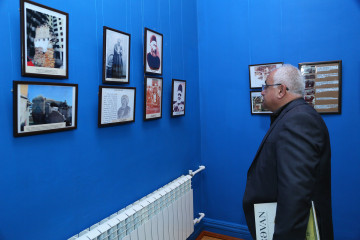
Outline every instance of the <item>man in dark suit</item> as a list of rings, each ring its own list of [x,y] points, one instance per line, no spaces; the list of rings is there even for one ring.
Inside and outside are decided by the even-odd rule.
[[[273,240],[305,240],[306,232],[312,200],[315,206],[321,240],[333,240],[332,212],[331,207],[331,156],[329,135],[326,125],[319,114],[303,100],[304,88],[304,80],[298,69],[290,65],[285,65],[271,72],[263,86],[262,94],[264,98],[264,107],[272,111],[270,128],[266,134],[248,171],[246,188],[243,200],[243,207],[247,223],[252,237],[256,239],[254,208],[254,204],[263,203],[277,202],[275,225]]]

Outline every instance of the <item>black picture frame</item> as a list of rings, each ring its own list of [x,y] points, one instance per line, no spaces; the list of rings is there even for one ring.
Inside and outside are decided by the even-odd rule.
[[[125,87],[103,86],[99,86],[99,96],[98,119],[98,127],[103,127],[114,126],[132,122],[135,122],[136,95],[136,87]]]
[[[146,28],[144,28],[144,74],[162,75],[163,73],[163,34],[157,32],[153,30]]]
[[[14,137],[17,137],[48,133],[63,131],[72,130],[77,128],[78,88],[78,84],[73,84],[57,83],[43,82],[13,81],[13,129]]]
[[[283,62],[276,62],[272,63],[267,63],[259,64],[249,65],[249,77],[250,89],[254,89],[261,88],[263,84],[265,84],[266,79],[270,72],[283,65]]]
[[[163,93],[163,78],[159,77],[153,77],[145,76],[144,85],[144,120],[153,120],[162,118],[162,113]]]
[[[131,39],[131,35],[127,33],[111,28],[103,26],[103,82],[105,84],[130,84],[130,59]]]
[[[334,61],[306,62],[300,63],[298,65],[300,71],[305,79],[305,93],[304,97],[305,101],[315,108],[316,111],[321,114],[341,114],[342,92],[342,60],[336,60]]]
[[[171,104],[171,117],[176,117],[185,116],[186,98],[186,80],[172,79],[172,85]]]
[[[68,13],[64,12],[27,0],[20,0],[20,16],[21,38],[21,75],[27,77],[49,78],[58,79],[67,79],[69,71],[68,56],[69,17]]]
[[[272,113],[270,110],[264,109],[263,104],[263,96],[261,95],[261,91],[250,91],[250,104],[251,114],[254,115],[262,114],[263,115],[268,115]]]

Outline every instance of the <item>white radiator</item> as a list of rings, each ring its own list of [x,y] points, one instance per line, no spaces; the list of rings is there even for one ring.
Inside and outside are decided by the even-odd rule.
[[[76,235],[67,240],[186,240],[194,230],[193,209],[193,191],[191,187],[191,175],[182,176],[161,188],[98,223]]]

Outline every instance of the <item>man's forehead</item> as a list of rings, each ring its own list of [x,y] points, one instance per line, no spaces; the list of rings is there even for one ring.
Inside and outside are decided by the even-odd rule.
[[[275,69],[274,71],[270,72],[270,73],[267,77],[265,81],[265,84],[270,83],[268,82],[273,81],[273,77],[276,71]]]
[[[271,80],[270,75],[266,78],[265,83],[265,84],[269,84],[267,83],[271,82]]]

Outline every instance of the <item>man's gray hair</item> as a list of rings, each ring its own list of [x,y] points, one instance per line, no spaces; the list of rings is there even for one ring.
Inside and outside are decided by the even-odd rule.
[[[286,85],[290,92],[304,96],[304,92],[305,84],[304,77],[302,76],[300,71],[295,67],[289,64],[284,64],[284,65],[277,69],[273,77],[274,81],[274,84],[278,84],[280,83]]]

